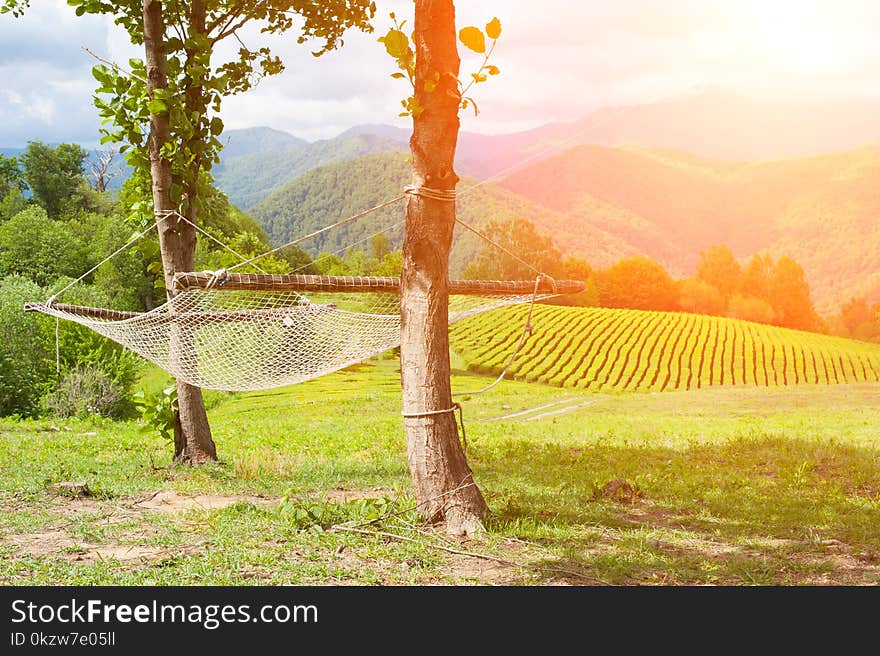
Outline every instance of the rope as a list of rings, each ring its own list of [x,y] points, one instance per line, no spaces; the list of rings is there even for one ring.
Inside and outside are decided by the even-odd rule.
[[[346,225],[383,208],[393,204],[405,198],[406,192],[393,198],[361,212],[341,220],[333,224],[286,243],[229,268],[229,272],[252,263],[262,258],[322,234],[330,230]]]
[[[527,336],[531,336],[533,332],[532,318],[541,279],[544,277],[548,278],[553,283],[555,289],[555,281],[544,274],[540,274],[536,279],[534,291],[530,303],[524,326],[517,345],[506,365],[497,378],[490,384],[476,391],[464,392],[457,392],[452,394],[453,397],[465,395],[474,395],[481,394],[490,390],[499,384],[504,378],[514,362],[516,357],[525,343]]]
[[[550,280],[554,280],[552,278],[522,258],[503,246],[499,244],[475,228],[456,217],[455,221],[490,244],[492,245],[530,269],[531,271],[539,276],[544,276]]]
[[[461,429],[461,439],[463,452],[467,453],[468,447],[465,426],[463,416],[463,410],[462,405],[456,402],[449,408],[429,411],[415,412],[402,412],[403,418],[422,418],[458,412],[459,422]]]
[[[60,354],[60,317],[56,317],[55,328],[55,354],[56,374],[60,382],[61,373]]]
[[[178,212],[177,210],[165,210],[156,212],[156,215],[163,214],[171,214],[176,216],[192,226],[199,232],[204,235],[241,260],[246,262],[247,258],[236,251],[215,236],[203,229],[197,224]],[[267,274],[267,272],[255,264],[254,267],[261,273]]]
[[[455,189],[447,190],[440,190],[418,185],[406,185],[403,193],[412,195],[419,196],[435,200],[447,202],[455,202],[457,194]]]

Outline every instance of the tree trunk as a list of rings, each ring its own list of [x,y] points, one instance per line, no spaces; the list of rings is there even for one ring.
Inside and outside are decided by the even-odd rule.
[[[177,381],[178,406],[174,428],[175,461],[190,464],[216,460],[216,452],[200,388]],[[176,272],[193,271],[197,233],[191,224],[171,218],[165,220],[159,228],[159,238],[167,295],[172,304],[175,293],[173,287],[173,277]],[[176,209],[171,195],[172,175],[171,161],[161,156],[161,146],[170,141],[170,125],[168,113],[150,115],[149,150],[154,208],[157,213]],[[144,34],[148,93],[152,97],[155,90],[168,88],[164,44],[165,27],[161,2],[157,0],[144,0]],[[170,346],[171,353],[185,353],[192,343],[188,331],[180,327],[172,327]]]
[[[459,441],[451,394],[448,330],[448,258],[455,220],[455,204],[411,194],[407,203],[401,286],[401,367],[404,419],[409,464],[421,512],[434,524],[445,523],[447,532],[453,535],[470,535],[481,530],[486,504],[476,484]],[[415,0],[416,98],[425,111],[414,119],[414,129],[410,144],[412,153],[413,185],[452,191],[458,180],[453,165],[459,127],[457,85],[460,61],[457,53],[454,0]],[[435,72],[440,72],[440,82],[433,92],[425,91],[425,81],[434,79]]]

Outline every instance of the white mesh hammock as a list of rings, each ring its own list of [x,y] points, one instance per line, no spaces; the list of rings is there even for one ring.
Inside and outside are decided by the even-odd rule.
[[[231,391],[262,390],[299,383],[356,364],[400,344],[399,278],[313,276],[223,273],[222,279],[210,272],[177,274],[174,287],[179,291],[173,300],[151,311],[140,313],[67,305],[51,301],[27,304],[24,309],[79,323],[141,355],[176,378],[197,387]],[[534,281],[449,281],[449,320],[450,324],[492,309],[582,291],[585,285],[577,281],[556,281],[540,277]]]

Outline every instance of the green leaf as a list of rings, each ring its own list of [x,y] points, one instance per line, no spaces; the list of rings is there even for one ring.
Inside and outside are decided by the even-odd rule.
[[[148,111],[152,114],[162,114],[167,112],[168,108],[164,101],[157,99],[153,99],[147,103],[147,107]]]
[[[486,26],[486,35],[491,39],[496,39],[500,37],[501,31],[501,24],[498,18],[494,17]]]
[[[402,31],[395,29],[390,29],[384,37],[380,37],[379,41],[383,43],[389,55],[396,59],[400,58],[410,49],[408,37]]]
[[[469,27],[462,28],[459,33],[459,38],[462,43],[471,50],[477,53],[484,53],[486,49],[485,37],[483,33],[479,28],[472,26],[467,26]]]

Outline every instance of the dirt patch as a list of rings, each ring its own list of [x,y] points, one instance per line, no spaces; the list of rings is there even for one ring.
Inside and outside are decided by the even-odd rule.
[[[77,544],[66,531],[54,529],[44,531],[10,535],[5,537],[2,542],[16,547],[29,555],[37,557],[56,554],[62,550],[75,547]]]
[[[616,478],[607,483],[594,491],[594,499],[610,499],[619,503],[630,505],[634,504],[644,496],[637,486],[631,484],[624,479]]]
[[[279,501],[260,497],[245,495],[185,495],[172,490],[162,490],[132,504],[133,509],[172,514],[196,510],[215,510],[224,508],[239,502],[245,502],[257,505],[265,505]]]
[[[444,568],[446,574],[454,579],[454,583],[467,582],[475,582],[487,585],[503,585],[522,580],[522,574],[512,566],[497,562],[474,557],[456,556],[449,557]]]
[[[137,545],[109,545],[88,549],[78,560],[87,560],[85,561],[114,559],[122,562],[133,561],[151,561],[156,560],[164,556],[167,552],[167,550],[156,548],[136,546]]]
[[[96,545],[77,541],[64,530],[52,529],[45,531],[8,536],[3,542],[11,545],[33,557],[60,557],[71,561],[86,562],[113,559],[123,562],[130,561],[146,561],[159,559],[163,554],[162,549],[129,545]]]

